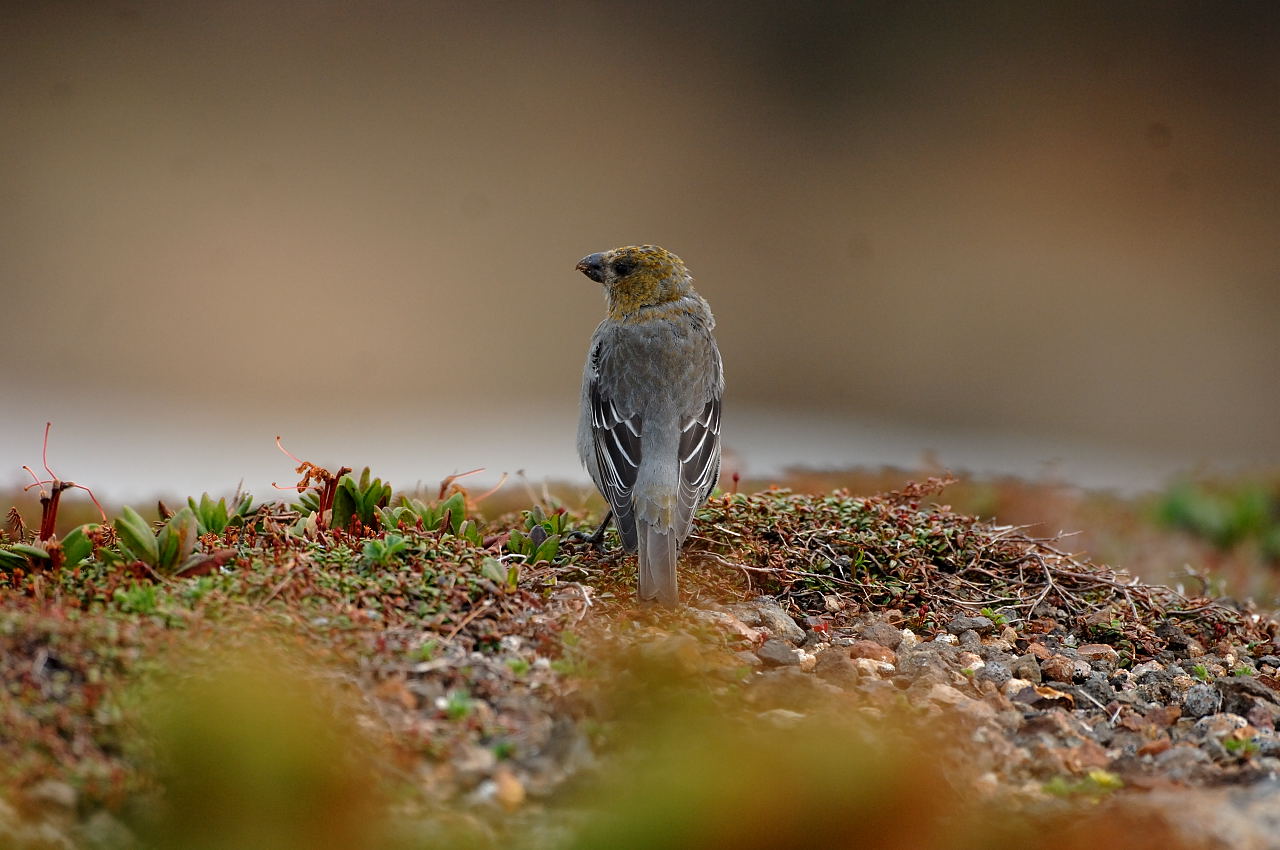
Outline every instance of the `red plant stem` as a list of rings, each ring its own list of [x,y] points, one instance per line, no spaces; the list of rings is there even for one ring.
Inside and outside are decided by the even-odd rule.
[[[57,481],[56,478],[52,483],[51,493],[47,495],[41,494],[42,513],[39,540],[48,541],[54,536],[54,532],[58,508],[62,492],[72,486],[70,483]]]
[[[51,421],[47,421],[42,444],[42,464],[49,477],[56,482],[57,477],[50,468],[47,462],[47,450],[49,435],[51,428]]]

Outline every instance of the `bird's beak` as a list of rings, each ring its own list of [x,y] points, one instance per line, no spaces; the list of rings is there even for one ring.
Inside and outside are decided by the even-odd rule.
[[[594,281],[598,283],[604,283],[604,257],[602,253],[595,253],[585,257],[576,264],[575,269],[581,272]]]

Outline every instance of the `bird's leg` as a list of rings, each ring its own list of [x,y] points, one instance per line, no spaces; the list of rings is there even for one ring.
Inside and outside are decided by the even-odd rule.
[[[570,535],[573,539],[580,540],[587,542],[590,546],[598,551],[603,551],[604,547],[603,542],[606,531],[613,518],[612,509],[606,515],[600,525],[593,533],[589,534],[580,531],[574,532]]]

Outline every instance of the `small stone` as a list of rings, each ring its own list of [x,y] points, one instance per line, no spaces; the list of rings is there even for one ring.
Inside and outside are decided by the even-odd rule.
[[[935,637],[931,643],[946,644],[944,645],[954,646],[958,645],[959,641],[958,636],[951,634],[940,634]]]
[[[1249,727],[1246,719],[1237,715],[1229,713],[1219,713],[1201,717],[1193,726],[1191,732],[1194,737],[1201,740],[1208,739],[1220,740],[1234,732]]]
[[[798,645],[805,637],[805,632],[787,612],[775,601],[767,597],[759,597],[753,604],[757,606],[761,625],[775,637]]]
[[[838,686],[846,688],[851,687],[857,683],[859,677],[857,668],[847,652],[840,648],[834,647],[821,652],[817,655],[814,669],[814,673],[821,678]]]
[[[848,655],[853,658],[868,658],[896,665],[897,655],[893,650],[882,644],[869,640],[858,640],[848,648]]]
[[[1220,694],[1211,686],[1204,684],[1197,684],[1188,689],[1183,699],[1182,712],[1184,716],[1194,718],[1202,718],[1217,711],[1221,701]]]
[[[1031,681],[1020,678],[1011,678],[1004,683],[1000,688],[1001,694],[1011,699],[1016,696],[1026,691],[1033,691],[1034,685]]]
[[[1036,658],[1033,654],[1027,653],[1014,660],[1009,669],[1014,677],[1038,684],[1042,681],[1042,674]]]
[[[899,651],[916,646],[921,642],[919,636],[909,629],[903,628],[900,633],[901,639],[899,645],[895,647],[890,647]]]
[[[1075,681],[1076,665],[1075,661],[1063,655],[1054,655],[1040,663],[1040,667],[1043,677],[1049,681],[1068,683]]]
[[[927,693],[927,700],[942,705],[955,706],[974,701],[972,699],[957,689],[946,684],[934,684]]]
[[[738,617],[730,613],[723,611],[696,609],[690,609],[696,618],[714,625],[732,637],[753,645],[759,642],[763,636],[758,630],[749,626]]]
[[[1038,660],[1046,660],[1054,654],[1050,649],[1043,644],[1036,642],[1028,644],[1027,652]]]
[[[790,666],[797,666],[801,664],[802,658],[801,653],[787,643],[776,638],[770,638],[755,653],[766,665],[775,667]]]
[[[1141,678],[1145,675],[1152,672],[1164,672],[1166,668],[1163,664],[1155,660],[1151,660],[1135,666],[1129,672],[1142,684]]]
[[[958,635],[958,645],[971,649],[982,648],[982,642],[977,631],[970,629],[962,632]]]
[[[1002,686],[1013,678],[1013,674],[1007,665],[997,662],[988,662],[979,669],[976,674],[976,678],[980,681],[989,681],[998,688]]]
[[[876,677],[891,675],[897,670],[896,665],[885,662],[872,659],[860,658],[853,660],[853,663],[860,674],[867,676]]]
[[[1098,704],[1106,705],[1115,700],[1117,694],[1109,682],[1105,673],[1093,669],[1079,684],[1079,690],[1085,694]]]
[[[961,616],[952,619],[947,625],[947,632],[957,636],[966,631],[971,630],[981,633],[987,633],[995,631],[995,624],[986,616],[967,617]]]
[[[972,671],[976,671],[985,665],[984,659],[979,655],[973,652],[967,651],[960,651],[955,658],[955,663],[962,669],[967,669]]]
[[[1108,671],[1114,669],[1119,660],[1119,654],[1112,646],[1104,644],[1085,644],[1077,648],[1077,653],[1080,659],[1090,663],[1099,662],[1105,664]]]
[[[897,648],[903,642],[903,632],[882,621],[876,621],[863,627],[859,631],[861,637],[868,641],[874,642],[892,650]]]

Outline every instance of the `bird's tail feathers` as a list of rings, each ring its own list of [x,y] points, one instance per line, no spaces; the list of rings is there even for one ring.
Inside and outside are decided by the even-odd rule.
[[[679,549],[679,541],[673,529],[659,527],[642,521],[638,523],[639,539],[638,563],[639,571],[639,596],[642,601],[656,601],[664,605],[672,606],[679,603],[677,584],[677,561]]]

